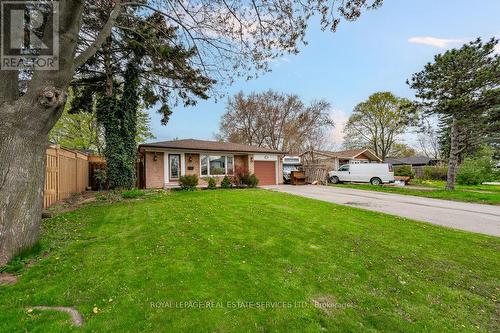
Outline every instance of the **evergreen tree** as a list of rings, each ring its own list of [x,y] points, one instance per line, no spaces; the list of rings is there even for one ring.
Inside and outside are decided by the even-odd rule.
[[[479,39],[465,45],[459,49],[453,49],[435,56],[433,63],[428,63],[422,72],[414,74],[409,85],[416,90],[416,96],[422,100],[416,104],[428,114],[438,115],[441,120],[442,133],[446,133],[449,127],[449,150],[447,184],[446,188],[452,191],[455,187],[455,181],[458,163],[462,153],[477,146],[487,137],[495,137],[495,126],[498,130],[498,110],[500,103],[500,55],[495,53],[495,48],[498,44],[498,40],[493,38],[485,44]],[[444,143],[446,148],[447,139]]]

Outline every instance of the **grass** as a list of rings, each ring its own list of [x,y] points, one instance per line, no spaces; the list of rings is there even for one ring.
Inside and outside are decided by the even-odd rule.
[[[23,270],[18,284],[0,287],[0,332],[62,332],[74,331],[173,332],[300,332],[340,331],[347,332],[491,332],[500,330],[498,311],[500,264],[500,238],[453,230],[387,215],[264,190],[218,190],[212,191],[178,192],[151,195],[140,199],[112,203],[98,202],[44,221],[39,262]],[[67,314],[27,309],[34,305],[73,306],[86,318],[83,328],[71,327]]]
[[[121,194],[123,199],[133,199],[141,197],[145,195],[145,192],[139,189],[136,188],[132,188],[134,189],[123,191]]]
[[[439,181],[411,181],[415,183],[409,184],[417,187],[415,187],[379,186],[375,186],[368,184],[342,184],[330,185],[332,186],[345,187],[357,189],[393,193],[405,195],[410,195],[448,200],[468,202],[495,205],[500,205],[500,186],[496,185],[479,185],[475,186],[457,185],[455,191],[449,191],[445,190],[445,182]]]

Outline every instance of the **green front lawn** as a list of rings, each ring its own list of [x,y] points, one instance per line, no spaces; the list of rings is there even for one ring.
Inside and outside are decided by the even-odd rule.
[[[455,191],[449,191],[445,190],[445,182],[439,181],[423,181],[412,184],[408,187],[386,186],[376,186],[368,184],[338,184],[334,185],[330,184],[332,186],[353,188],[355,189],[375,191],[417,196],[448,200],[468,202],[496,205],[500,205],[500,186],[496,185],[483,185],[473,186],[457,185]]]
[[[152,194],[140,199],[109,204],[101,202],[44,221],[40,260],[24,270],[18,284],[0,287],[0,332],[66,332],[72,330],[93,332],[310,332],[333,331],[368,332],[488,332],[499,331],[498,311],[500,264],[500,238],[453,230],[387,215],[264,190],[219,190]],[[27,310],[34,305],[75,306],[87,321],[82,329],[72,327],[66,314]]]

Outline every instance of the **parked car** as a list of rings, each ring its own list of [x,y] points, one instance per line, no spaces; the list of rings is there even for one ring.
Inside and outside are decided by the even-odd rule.
[[[362,163],[360,164],[346,164],[341,166],[338,171],[330,171],[328,174],[328,178],[331,183],[335,184],[343,182],[363,182],[370,183],[373,185],[380,185],[384,183],[394,183],[394,173],[392,167],[392,165],[384,163]]]
[[[291,177],[291,172],[294,171],[298,171],[300,170],[301,162],[301,158],[297,156],[285,156],[282,161],[283,165],[283,177],[284,183],[290,183]]]

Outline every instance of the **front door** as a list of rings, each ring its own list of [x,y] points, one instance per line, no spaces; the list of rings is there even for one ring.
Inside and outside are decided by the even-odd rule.
[[[180,176],[180,167],[181,169],[180,162],[180,155],[178,154],[169,154],[169,168],[170,172],[169,176],[170,180],[178,180]]]

